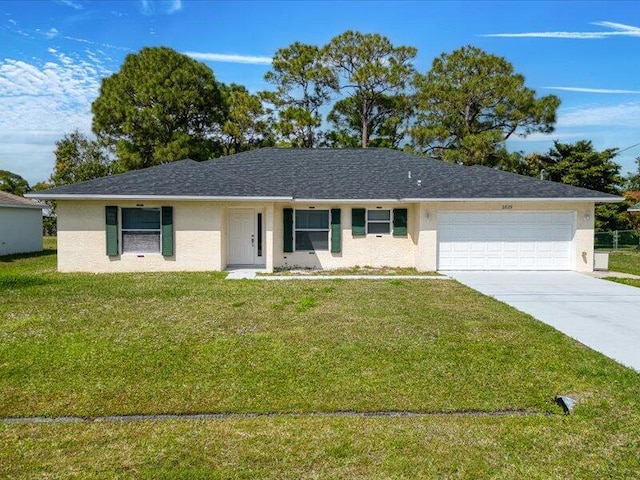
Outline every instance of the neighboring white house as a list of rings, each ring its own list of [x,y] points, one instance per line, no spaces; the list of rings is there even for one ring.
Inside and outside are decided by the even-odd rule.
[[[419,270],[593,270],[594,242],[594,204],[621,201],[622,197],[478,166],[462,166],[386,149],[289,149],[265,148],[199,163],[189,159],[31,194],[30,197],[57,201],[59,271],[115,272],[120,271],[172,271],[223,270],[229,266],[248,264],[269,270],[291,267],[331,268],[362,266],[414,267]]]
[[[43,250],[42,237],[42,215],[43,205],[37,202],[5,192],[0,191],[0,256],[18,253],[36,252]]]

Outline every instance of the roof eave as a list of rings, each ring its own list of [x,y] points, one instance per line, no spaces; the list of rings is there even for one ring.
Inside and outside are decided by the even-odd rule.
[[[43,200],[129,200],[133,201],[144,200],[198,201],[236,201],[251,202],[262,201],[308,203],[312,202],[317,203],[391,203],[402,202],[406,203],[439,202],[537,202],[543,201],[570,202],[615,203],[624,201],[624,197],[507,197],[493,197],[471,198],[467,197],[451,198],[426,197],[418,198],[297,198],[290,196],[206,196],[182,195],[178,196],[166,195],[116,195],[94,194],[36,194],[26,194],[30,198],[35,198]],[[45,208],[47,207],[28,206],[24,208]]]
[[[29,198],[35,198],[43,200],[130,200],[134,201],[141,200],[160,200],[183,201],[279,201],[290,201],[294,198],[287,196],[216,196],[174,195],[116,195],[94,194],[44,194],[29,194]]]
[[[7,208],[17,208],[36,209],[41,210],[47,208],[49,207],[45,205],[39,206],[41,205],[37,205],[15,204],[10,204],[0,203],[0,207]]]
[[[404,198],[399,201],[406,202],[539,202],[543,201],[576,202],[613,203],[616,203],[624,201],[624,197],[501,197],[499,198]]]

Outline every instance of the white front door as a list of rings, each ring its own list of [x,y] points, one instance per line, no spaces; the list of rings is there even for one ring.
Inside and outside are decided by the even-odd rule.
[[[256,239],[255,224],[255,213],[254,209],[229,209],[228,265],[253,265],[255,262],[255,250]]]
[[[438,214],[438,270],[571,270],[574,253],[573,242],[575,212],[456,212]]]

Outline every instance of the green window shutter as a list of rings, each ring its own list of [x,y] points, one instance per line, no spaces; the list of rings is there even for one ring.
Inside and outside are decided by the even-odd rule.
[[[365,224],[366,220],[366,209],[352,209],[352,236],[365,236],[366,232]]]
[[[331,253],[341,253],[341,209],[331,209]]]
[[[408,216],[406,207],[399,209],[393,209],[393,236],[407,236],[407,224]]]
[[[106,238],[106,255],[111,256],[116,256],[119,254],[118,235],[118,206],[105,206]]]
[[[172,256],[174,253],[174,243],[173,220],[173,207],[169,206],[163,206],[161,209],[161,225],[162,239],[161,252],[163,256]]]
[[[293,209],[289,208],[283,208],[283,217],[284,221],[283,230],[283,242],[284,246],[283,250],[286,254],[286,252],[293,252]]]

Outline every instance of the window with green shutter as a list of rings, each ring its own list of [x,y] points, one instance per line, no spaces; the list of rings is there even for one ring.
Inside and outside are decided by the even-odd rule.
[[[331,253],[341,253],[341,209],[331,209]]]
[[[118,206],[105,206],[106,236],[106,254],[109,256],[116,256],[119,254],[118,235]]]
[[[293,208],[283,208],[283,251],[286,253],[293,252]]]
[[[366,210],[358,208],[359,209],[352,209],[352,236],[366,236]]]
[[[393,209],[393,236],[407,236],[407,230],[408,214],[406,208]]]

